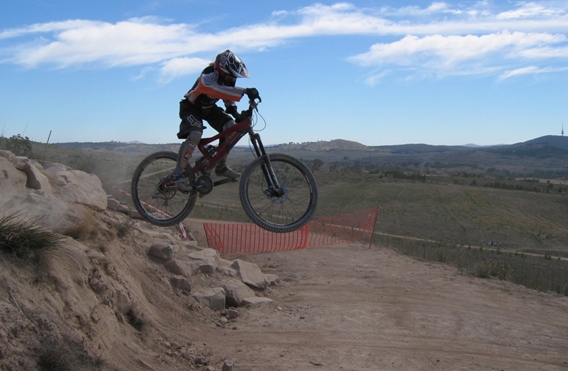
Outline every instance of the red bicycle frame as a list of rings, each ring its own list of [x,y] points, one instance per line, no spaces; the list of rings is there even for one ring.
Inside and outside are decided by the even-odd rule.
[[[252,132],[251,117],[247,117],[232,127],[212,137],[202,138],[197,147],[203,156],[207,161],[200,161],[193,167],[194,173],[205,170],[211,170],[246,134]],[[217,140],[220,140],[225,139],[223,143],[216,146],[211,145],[211,143]],[[207,148],[210,144],[216,151],[213,155],[208,152]]]
[[[279,190],[279,184],[275,174],[271,170],[270,161],[262,142],[259,134],[255,133],[251,124],[253,111],[261,100],[257,101],[250,100],[248,109],[242,112],[241,119],[236,125],[214,136],[201,139],[197,146],[203,157],[197,161],[193,169],[194,174],[201,172],[209,172],[248,132],[256,157],[263,157],[266,166],[263,166],[263,171],[271,188]],[[214,182],[214,186],[226,183],[233,180],[228,178]],[[215,147],[211,143],[220,139],[225,139],[222,144]],[[211,147],[216,151],[212,154],[207,151]]]

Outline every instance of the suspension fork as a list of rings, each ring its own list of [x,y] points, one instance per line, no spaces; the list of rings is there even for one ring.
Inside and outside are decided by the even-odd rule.
[[[279,197],[283,195],[284,191],[282,188],[272,167],[269,156],[266,152],[259,134],[250,132],[251,141],[253,145],[256,157],[258,158],[262,158],[264,163],[261,167],[261,169],[269,187],[265,192],[267,193],[267,196],[275,195]]]

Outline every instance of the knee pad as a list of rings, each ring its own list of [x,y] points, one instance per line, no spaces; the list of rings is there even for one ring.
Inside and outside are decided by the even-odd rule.
[[[191,131],[186,141],[187,142],[193,143],[195,147],[199,142],[201,140],[202,134],[200,131]]]
[[[182,144],[180,148],[179,156],[185,158],[183,159],[189,160],[191,157],[197,145],[201,139],[202,135],[200,131],[191,131],[186,140]]]

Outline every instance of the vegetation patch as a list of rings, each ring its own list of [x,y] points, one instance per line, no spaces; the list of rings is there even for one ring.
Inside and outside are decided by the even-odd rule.
[[[38,359],[37,366],[40,371],[63,371],[86,370],[101,370],[105,365],[104,361],[99,358],[90,356],[81,343],[71,339],[65,338],[59,341],[50,342],[41,350]]]
[[[0,218],[0,250],[7,255],[36,262],[39,261],[42,252],[51,249],[61,240],[62,236],[46,230],[29,221],[20,219],[15,213],[7,216]]]
[[[568,261],[557,258],[553,258],[549,255],[539,256],[515,252],[504,252],[499,249],[488,249],[490,248],[464,246],[440,242],[422,241],[386,236],[378,236],[378,244],[393,248],[406,255],[429,261],[434,261],[455,266],[463,272],[481,278],[495,278],[508,281],[543,292],[551,292],[568,296]]]

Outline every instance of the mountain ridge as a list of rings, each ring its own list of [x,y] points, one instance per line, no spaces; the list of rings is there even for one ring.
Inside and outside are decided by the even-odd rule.
[[[462,145],[437,145],[422,143],[412,143],[393,145],[386,145],[368,146],[358,142],[344,139],[335,139],[327,141],[307,142],[297,143],[293,142],[270,145],[266,146],[274,149],[293,150],[326,151],[333,150],[382,150],[389,149],[394,152],[405,153],[411,152],[413,153],[439,151],[444,150],[448,151],[455,150],[474,150],[495,148],[544,145],[568,151],[568,137],[553,135],[547,135],[522,142],[511,144],[485,145],[487,146],[470,143]],[[79,149],[104,150],[108,151],[127,152],[133,151],[131,148],[141,146],[148,146],[165,150],[175,150],[179,147],[180,143],[150,144],[140,142],[136,141],[122,142],[115,141],[105,142],[70,142],[54,143],[54,145]]]

